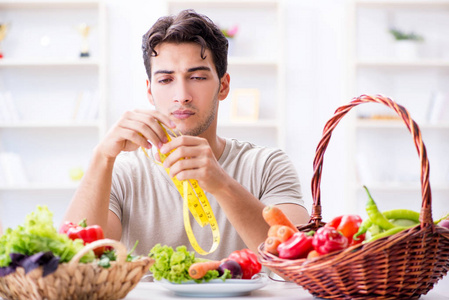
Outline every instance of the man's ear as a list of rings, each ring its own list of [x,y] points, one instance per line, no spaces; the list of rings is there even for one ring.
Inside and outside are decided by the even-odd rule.
[[[147,88],[147,97],[150,103],[154,106],[154,101],[151,90],[151,83],[147,78],[146,82]]]
[[[218,100],[223,100],[228,96],[230,89],[230,75],[227,73],[226,72],[222,78],[221,77],[220,84],[220,89],[218,95]]]

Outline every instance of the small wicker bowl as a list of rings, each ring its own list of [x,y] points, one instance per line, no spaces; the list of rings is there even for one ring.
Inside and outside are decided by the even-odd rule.
[[[117,241],[108,239],[103,239],[88,244],[67,263],[60,264],[55,272],[42,278],[43,271],[41,267],[33,270],[26,274],[22,267],[17,268],[15,272],[4,277],[0,277],[0,297],[5,299],[34,300],[46,299],[50,300],[87,299],[123,299],[133,289],[155,261],[148,257],[144,257],[132,262],[126,262],[127,252],[126,247],[121,243]],[[94,262],[90,263],[79,263],[80,258],[91,250],[105,246],[112,246],[117,251],[117,261],[111,262],[111,267],[107,268],[103,268]]]

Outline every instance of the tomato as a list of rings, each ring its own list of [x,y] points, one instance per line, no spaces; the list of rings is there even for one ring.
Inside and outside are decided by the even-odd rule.
[[[358,231],[362,222],[362,218],[357,215],[342,215],[337,217],[336,217],[326,224],[325,227],[330,227],[334,228],[338,231],[344,236],[348,239],[348,244],[351,245],[362,243],[366,235],[361,235],[358,239],[354,240],[353,237]]]
[[[243,249],[241,250],[237,250],[231,253],[228,258],[237,262],[238,262],[242,269],[243,274],[242,279],[251,279],[253,275],[258,274],[261,270],[261,265],[255,253],[248,249]]]

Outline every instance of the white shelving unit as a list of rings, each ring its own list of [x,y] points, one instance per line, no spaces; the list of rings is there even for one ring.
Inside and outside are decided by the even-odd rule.
[[[0,112],[0,153],[12,154],[22,165],[0,161],[0,216],[4,229],[22,223],[25,215],[34,209],[36,205],[48,205],[54,214],[55,223],[58,224],[78,184],[70,178],[70,170],[77,168],[86,169],[93,148],[106,131],[106,29],[105,6],[101,0],[64,1],[60,0],[42,1],[9,0],[0,2],[0,21],[10,25],[5,39],[2,43],[3,57],[0,62],[0,110],[7,111],[6,116]],[[76,27],[83,23],[91,26],[88,38],[90,57],[80,57],[82,38]]]
[[[221,0],[168,0],[167,5],[168,14],[174,14],[183,9],[192,9],[211,18],[220,28],[228,28],[235,25],[239,25],[239,31],[234,39],[234,43],[228,58],[228,71],[231,77],[231,91],[227,99],[220,102],[218,132],[220,136],[236,138],[253,142],[260,145],[281,148],[285,148],[285,90],[284,33],[284,4],[282,0],[233,0],[229,1]],[[247,88],[258,89],[260,93],[259,118],[255,121],[234,121],[231,116],[231,105],[234,93],[238,89],[245,89]]]
[[[348,56],[349,66],[348,71],[350,98],[362,94],[382,94],[389,97],[408,109],[412,117],[420,127],[427,150],[430,166],[430,180],[432,191],[434,219],[449,212],[445,201],[449,195],[449,161],[447,154],[449,147],[449,52],[449,39],[446,28],[449,28],[449,1],[433,1],[415,0],[389,1],[353,0],[349,9],[350,20],[349,25],[351,50]],[[362,186],[364,184],[368,187],[382,210],[394,208],[407,208],[420,211],[421,197],[419,179],[420,172],[419,159],[410,134],[402,121],[379,119],[375,117],[395,115],[392,110],[377,104],[364,104],[354,109],[348,116],[349,140],[348,161],[351,165],[347,177],[347,205],[355,213],[365,214],[364,205],[367,198]],[[407,58],[397,56],[394,51],[394,41],[388,30],[392,26],[408,32],[412,31],[424,36],[424,42],[420,44],[417,57]],[[443,98],[443,105],[438,109],[434,104],[437,93]],[[437,119],[429,117],[435,110],[444,111]]]

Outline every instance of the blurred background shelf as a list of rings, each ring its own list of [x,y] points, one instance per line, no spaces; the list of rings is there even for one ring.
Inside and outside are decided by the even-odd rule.
[[[35,128],[39,129],[58,128],[74,129],[83,128],[91,128],[96,129],[100,128],[100,121],[87,121],[77,122],[73,121],[61,122],[34,122],[20,121],[16,123],[0,123],[0,128],[7,128],[11,129],[18,128],[16,129],[23,128]]]
[[[369,1],[355,0],[349,7],[350,53],[348,59],[348,90],[351,97],[362,94],[379,94],[389,97],[407,109],[420,128],[427,151],[430,167],[430,182],[433,195],[433,213],[447,212],[447,204],[444,203],[449,195],[449,159],[446,153],[449,149],[449,54],[447,50],[449,46],[449,37],[445,28],[449,28],[449,1]],[[399,120],[392,110],[379,104],[364,104],[354,109],[346,122],[348,147],[347,157],[349,170],[346,174],[346,207],[356,213],[365,214],[364,207],[366,195],[361,185],[367,185],[376,200],[380,202],[382,209],[406,207],[420,210],[421,198],[419,157],[411,136],[402,120]],[[389,31],[392,28],[422,36],[423,41],[414,43],[414,51],[399,50],[398,43]]]
[[[19,192],[26,192],[41,191],[45,192],[60,191],[65,191],[74,192],[74,190],[78,187],[78,183],[68,183],[60,184],[62,183],[52,184],[51,184],[29,183],[31,184],[21,185],[4,185],[0,186],[0,191]],[[38,204],[37,202],[36,205]]]
[[[392,67],[417,67],[415,68],[423,67],[421,68],[436,67],[445,68],[449,67],[449,60],[445,59],[417,59],[404,61],[400,61],[393,59],[367,59],[363,60],[359,60],[355,62],[358,67],[385,68]]]
[[[5,58],[0,61],[0,67],[39,67],[68,67],[85,66],[89,66],[100,67],[101,61],[97,59],[73,58],[75,59],[53,58],[39,58],[11,59]]]
[[[32,211],[37,204],[46,204],[50,206],[55,216],[55,223],[59,223],[78,184],[71,179],[72,172],[86,169],[92,150],[107,130],[107,117],[106,92],[107,88],[106,69],[106,19],[104,2],[95,0],[83,1],[42,1],[0,0],[0,21],[9,24],[6,40],[1,44],[4,57],[0,60],[0,218],[4,226],[14,226],[21,223],[26,213]],[[90,27],[87,39],[89,47],[89,57],[80,57],[83,39],[78,29],[83,23]],[[10,213],[14,207],[20,207],[17,215]]]

